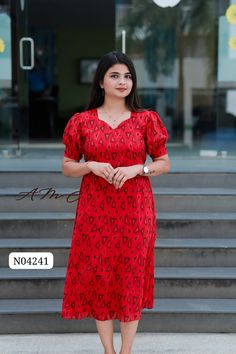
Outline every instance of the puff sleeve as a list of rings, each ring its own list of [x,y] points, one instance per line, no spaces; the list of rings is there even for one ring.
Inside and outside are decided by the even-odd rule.
[[[167,130],[162,121],[157,113],[153,111],[149,111],[148,116],[146,128],[146,149],[147,153],[151,156],[152,159],[163,156],[163,155],[168,154],[168,152],[166,148],[166,143],[168,139],[168,134]]]
[[[70,119],[67,124],[64,130],[62,141],[65,146],[64,157],[67,157],[74,160],[79,161],[82,157],[83,154],[82,149],[82,143],[81,124],[80,113],[75,113]]]

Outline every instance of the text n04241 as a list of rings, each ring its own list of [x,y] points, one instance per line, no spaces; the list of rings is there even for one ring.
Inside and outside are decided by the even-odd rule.
[[[54,257],[52,253],[50,252],[13,252],[9,254],[9,267],[12,269],[49,269],[53,268],[54,261]]]

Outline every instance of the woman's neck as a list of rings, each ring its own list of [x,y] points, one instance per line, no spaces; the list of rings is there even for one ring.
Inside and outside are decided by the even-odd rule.
[[[111,113],[113,112],[114,113],[119,112],[117,113],[124,112],[127,110],[128,110],[125,103],[125,100],[109,99],[105,98],[104,102],[102,106],[105,110]]]

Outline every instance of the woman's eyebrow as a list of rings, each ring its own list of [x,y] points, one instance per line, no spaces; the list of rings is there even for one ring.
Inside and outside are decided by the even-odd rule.
[[[120,75],[122,73],[116,72],[110,72],[110,74],[119,74]],[[123,73],[126,74],[130,74],[130,72],[125,72],[127,73]]]

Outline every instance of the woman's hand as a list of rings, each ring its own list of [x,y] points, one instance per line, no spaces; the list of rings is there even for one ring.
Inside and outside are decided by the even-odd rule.
[[[96,175],[101,177],[105,179],[107,182],[112,183],[113,176],[114,174],[114,170],[113,166],[109,163],[98,162],[94,161],[90,161],[88,165],[89,169]]]
[[[114,185],[116,189],[121,188],[125,182],[125,181],[134,177],[138,175],[142,169],[142,166],[144,165],[131,165],[133,166],[123,167],[118,167],[114,169],[114,176],[112,182]]]
[[[114,169],[112,165],[109,163],[98,162],[94,161],[90,161],[88,166],[91,171],[92,172],[98,176],[99,176],[105,179],[108,183],[113,184],[116,189],[121,188],[125,182],[127,180],[132,178],[136,176],[141,172],[142,168],[143,165],[134,165],[126,167],[118,167]]]

